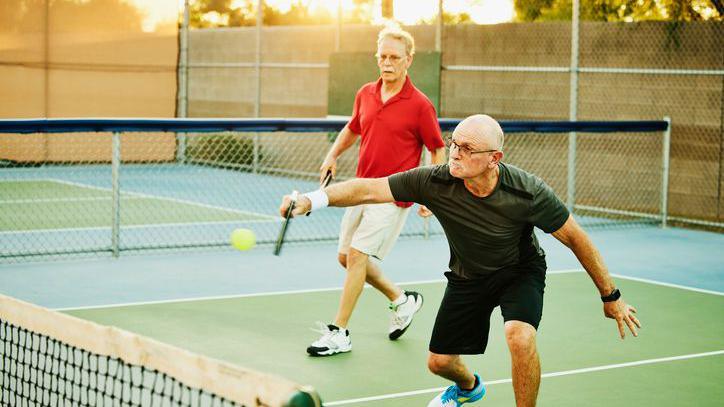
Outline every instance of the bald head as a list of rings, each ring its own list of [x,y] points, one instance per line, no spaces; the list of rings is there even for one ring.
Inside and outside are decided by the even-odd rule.
[[[468,138],[476,143],[480,143],[482,147],[502,151],[504,142],[504,136],[503,131],[499,123],[489,115],[477,114],[468,117],[461,121],[455,128],[454,133]]]

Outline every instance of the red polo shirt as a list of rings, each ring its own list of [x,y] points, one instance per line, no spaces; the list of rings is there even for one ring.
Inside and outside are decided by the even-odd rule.
[[[383,104],[381,94],[382,79],[364,85],[356,94],[352,117],[347,126],[353,133],[361,135],[361,143],[356,174],[357,178],[380,178],[417,167],[420,162],[423,144],[431,151],[444,147],[439,125],[434,107],[428,98],[414,86],[408,75],[400,92]],[[397,202],[397,206],[408,207],[413,203]]]

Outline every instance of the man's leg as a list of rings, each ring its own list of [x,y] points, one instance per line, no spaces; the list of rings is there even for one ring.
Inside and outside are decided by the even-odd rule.
[[[430,352],[428,359],[428,369],[434,374],[442,377],[454,382],[462,389],[468,390],[473,388],[475,384],[475,378],[473,374],[465,365],[459,355],[446,355]]]
[[[411,291],[404,291],[385,276],[377,265],[369,259],[369,256],[351,247],[349,256],[339,253],[339,262],[346,268],[347,272],[344,289],[337,314],[335,318],[335,325],[343,327],[348,323],[357,301],[363,287],[360,283],[359,270],[363,267],[361,258],[364,257],[366,266],[364,280],[387,297],[390,302],[391,315],[388,336],[389,340],[395,340],[401,337],[409,327],[415,315],[423,305],[423,298],[421,294]]]
[[[403,292],[399,287],[386,277],[384,275],[378,265],[368,259],[367,263],[365,281],[383,294],[391,301],[393,301],[399,297]],[[347,255],[339,252],[338,259],[343,268],[347,269]]]
[[[428,358],[428,367],[431,372],[452,381],[456,384],[449,387],[430,401],[427,407],[438,407],[461,406],[462,404],[474,402],[479,400],[485,395],[486,391],[485,387],[479,375],[474,374],[467,369],[459,355],[437,354],[431,351]]]
[[[505,330],[506,340],[510,351],[512,364],[512,378],[517,407],[531,407],[536,405],[541,375],[540,364],[536,346],[536,329],[531,325],[524,322],[511,320],[505,323]]]
[[[334,324],[339,327],[347,327],[352,314],[365,283],[367,271],[367,267],[369,262],[368,255],[353,248],[350,248],[346,261],[346,276],[343,290]]]

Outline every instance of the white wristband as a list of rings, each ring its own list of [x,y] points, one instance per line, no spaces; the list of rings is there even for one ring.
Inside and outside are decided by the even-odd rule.
[[[327,207],[329,203],[328,195],[324,191],[323,189],[319,189],[314,191],[303,194],[303,196],[307,197],[311,202],[311,211],[313,211]]]

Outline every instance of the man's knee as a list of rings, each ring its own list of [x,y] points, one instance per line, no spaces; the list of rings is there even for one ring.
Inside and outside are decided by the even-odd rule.
[[[362,263],[366,264],[369,256],[367,254],[357,250],[353,248],[350,248],[349,252],[346,256],[345,267],[348,267],[353,264],[357,264]]]
[[[434,374],[438,375],[443,372],[447,371],[453,360],[453,356],[449,355],[445,355],[430,353],[428,357],[427,365],[430,372]]]
[[[338,261],[344,269],[345,268],[347,267],[347,255],[342,253],[338,253]]]
[[[536,352],[536,331],[534,327],[527,323],[519,321],[509,321],[505,323],[505,334],[507,343],[512,354],[522,355]]]

